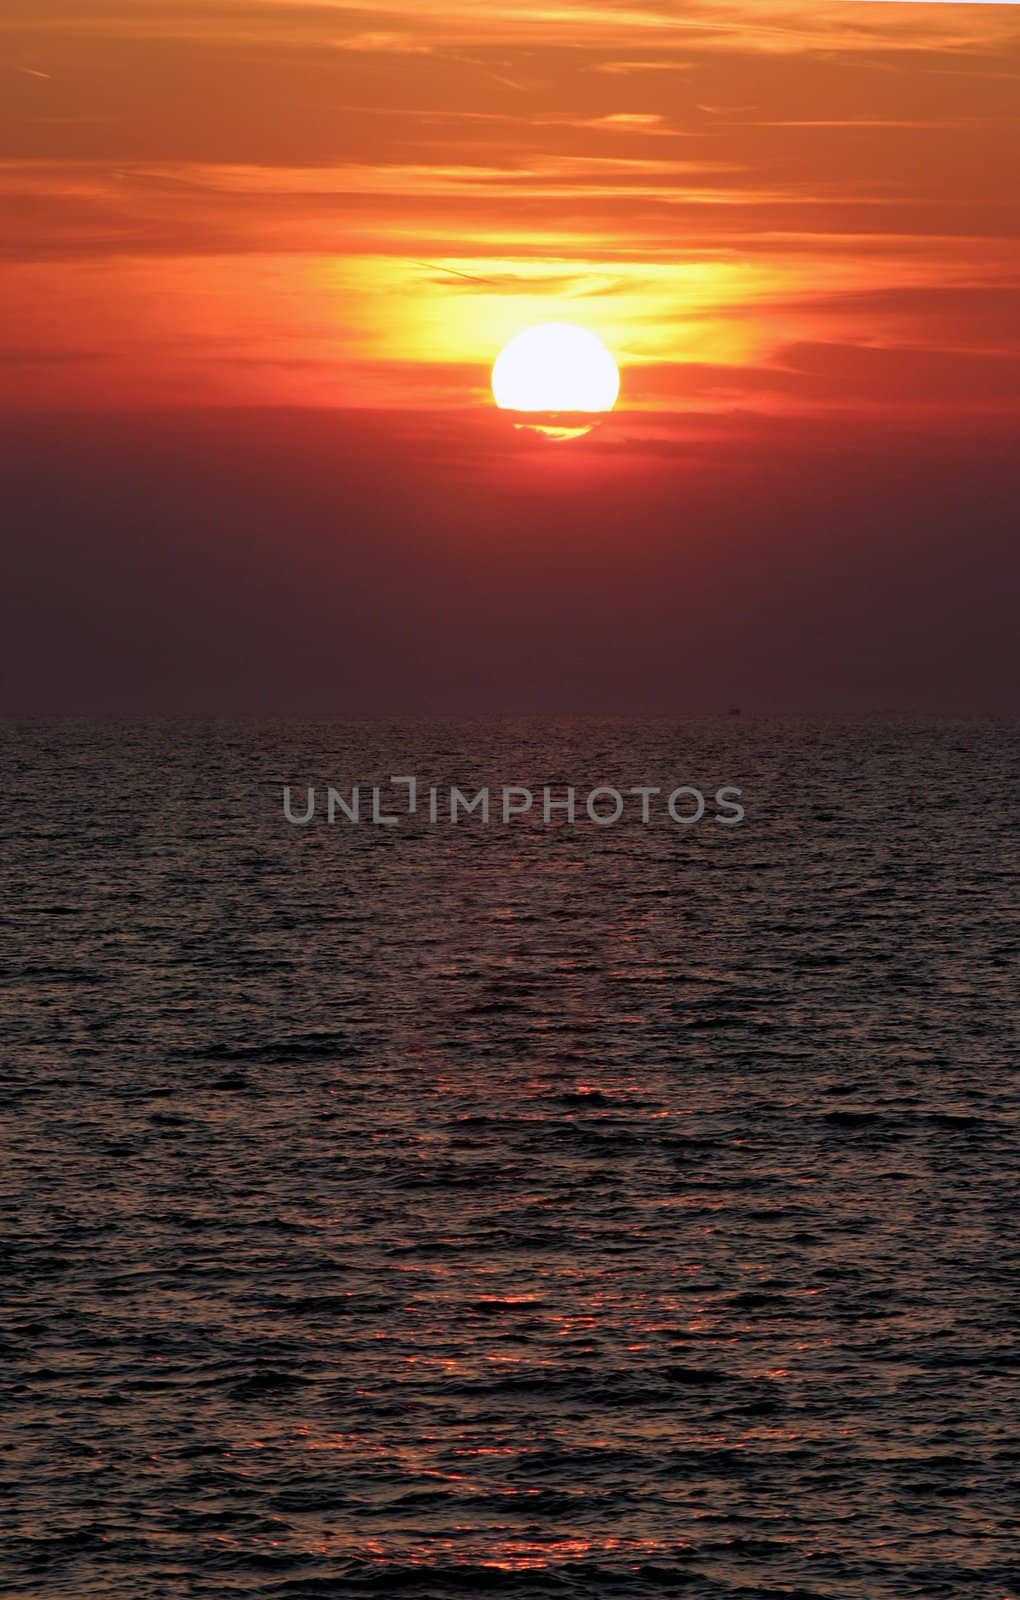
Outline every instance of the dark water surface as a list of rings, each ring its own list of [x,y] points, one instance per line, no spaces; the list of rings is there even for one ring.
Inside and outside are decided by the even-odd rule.
[[[1018,729],[1005,725],[731,721],[683,724],[594,722],[6,727],[2,745],[3,1082],[0,1591],[5,1597],[382,1596],[767,1596],[1003,1600],[1018,1550],[1015,1349]],[[739,785],[749,811],[745,825],[500,826],[290,827],[282,818],[281,785],[384,779],[394,772],[445,782]]]

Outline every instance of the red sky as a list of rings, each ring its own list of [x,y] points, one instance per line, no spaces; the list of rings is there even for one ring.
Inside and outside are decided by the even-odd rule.
[[[776,705],[995,707],[1012,701],[1016,680],[1008,606],[1018,574],[1006,507],[1016,502],[1015,444],[1020,405],[1020,7],[837,0],[621,4],[417,1],[381,7],[257,0],[5,0],[0,26],[0,450],[11,508],[3,701],[12,705],[300,706],[311,673],[318,708],[699,708],[729,696]],[[503,342],[522,327],[553,318],[590,326],[614,349],[624,376],[618,415],[590,440],[536,447],[492,416],[487,371]],[[272,670],[264,649],[274,618],[283,643],[308,651],[309,625],[362,640],[361,657],[319,645],[303,668]],[[614,628],[633,656],[622,688],[598,658]],[[729,640],[741,661],[719,681],[703,664]],[[358,663],[381,651],[391,662],[383,683]],[[406,673],[393,662],[393,638],[415,641]],[[537,655],[514,655],[528,630],[547,642]],[[494,638],[508,650],[500,670],[485,655]]]

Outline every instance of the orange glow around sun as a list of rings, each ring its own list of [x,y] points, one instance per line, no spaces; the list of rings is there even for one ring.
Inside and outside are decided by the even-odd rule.
[[[600,414],[626,408],[628,428],[664,428],[687,419],[760,415],[998,416],[1016,397],[1005,363],[1018,360],[1016,178],[1020,147],[1015,90],[1020,57],[1014,6],[847,6],[843,0],[742,5],[703,0],[696,29],[678,29],[674,8],[553,7],[526,0],[481,9],[441,0],[392,0],[385,30],[360,25],[358,9],[259,0],[203,10],[181,0],[141,7],[35,0],[0,18],[0,51],[11,63],[0,99],[0,218],[5,223],[0,295],[11,334],[0,354],[0,410],[269,405],[436,414],[459,409]]]

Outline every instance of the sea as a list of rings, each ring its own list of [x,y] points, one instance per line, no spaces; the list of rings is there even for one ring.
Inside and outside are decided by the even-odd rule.
[[[327,1600],[331,1597],[692,1597],[715,1600],[1016,1600],[1020,1525],[1017,1371],[1018,725],[1000,720],[722,717],[683,720],[555,719],[9,721],[0,735],[0,1105],[0,1594],[42,1600]],[[426,795],[530,788],[530,811],[429,817]],[[631,798],[620,821],[591,821],[585,797],[612,787],[660,789],[646,821]],[[701,820],[675,822],[665,801],[679,786],[708,798]],[[365,801],[357,824],[325,803],[359,785]],[[721,823],[713,796],[739,789],[743,820]],[[537,797],[577,786],[576,820]]]

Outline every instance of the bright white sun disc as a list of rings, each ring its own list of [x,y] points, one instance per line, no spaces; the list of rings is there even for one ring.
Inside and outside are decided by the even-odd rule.
[[[498,408],[521,412],[574,413],[596,413],[612,411],[619,395],[620,379],[616,362],[598,336],[585,329],[569,324],[550,323],[530,328],[511,339],[497,358],[492,371],[492,389]]]

